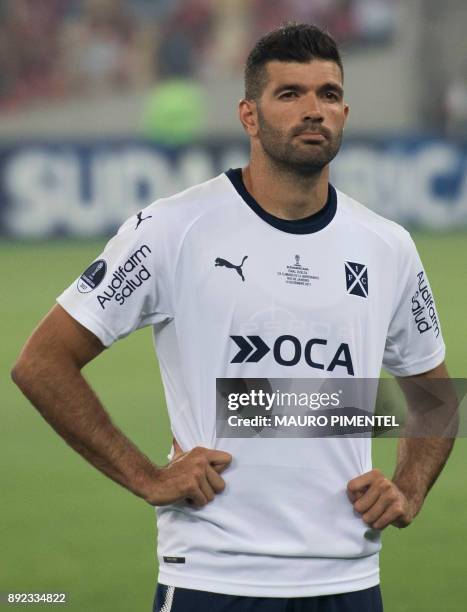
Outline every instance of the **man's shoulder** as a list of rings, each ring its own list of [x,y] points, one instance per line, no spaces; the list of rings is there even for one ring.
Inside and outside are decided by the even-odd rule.
[[[118,234],[137,228],[141,234],[153,239],[165,234],[174,238],[183,234],[200,219],[209,217],[210,213],[220,210],[220,206],[228,202],[232,191],[229,187],[227,176],[223,173],[215,177],[187,188],[170,196],[157,199],[151,203],[138,213],[125,221],[119,229]]]
[[[339,207],[342,213],[345,217],[346,224],[355,225],[359,227],[363,230],[378,236],[379,238],[396,246],[401,246],[406,244],[411,241],[410,233],[401,225],[377,213],[355,199],[341,191],[336,190],[338,195]]]
[[[229,182],[224,173],[218,175],[205,181],[191,186],[170,196],[158,199],[149,205],[146,210],[157,209],[161,211],[166,211],[166,214],[172,213],[174,216],[182,214],[184,218],[208,211],[219,203],[221,197],[224,201],[229,192]]]

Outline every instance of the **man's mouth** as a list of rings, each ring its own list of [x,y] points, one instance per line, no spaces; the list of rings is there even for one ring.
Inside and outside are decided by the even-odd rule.
[[[302,137],[307,140],[320,142],[326,140],[326,137],[322,134],[323,133],[306,131],[307,132],[301,132],[298,136]]]
[[[330,134],[327,129],[322,126],[318,127],[318,126],[313,127],[310,125],[306,127],[299,128],[295,131],[294,136],[310,142],[322,142],[330,138]]]

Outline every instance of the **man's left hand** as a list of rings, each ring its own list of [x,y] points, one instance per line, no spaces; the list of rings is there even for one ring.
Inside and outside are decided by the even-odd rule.
[[[422,505],[408,499],[395,483],[389,479],[378,469],[374,469],[349,481],[347,485],[348,496],[354,508],[362,517],[363,521],[372,528],[381,530],[391,524],[399,528],[408,527]]]

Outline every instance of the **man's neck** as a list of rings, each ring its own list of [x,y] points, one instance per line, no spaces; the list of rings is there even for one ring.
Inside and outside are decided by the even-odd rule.
[[[246,188],[264,210],[280,219],[296,220],[308,217],[316,213],[325,206],[328,196],[328,190],[329,170],[328,165],[317,174],[308,176],[293,173],[288,170],[273,166],[265,160],[251,160],[249,165],[242,169],[243,180]]]

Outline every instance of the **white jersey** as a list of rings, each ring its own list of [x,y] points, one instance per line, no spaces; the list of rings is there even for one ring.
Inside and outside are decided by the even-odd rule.
[[[274,439],[216,438],[216,378],[282,378],[345,377],[379,378],[381,365],[398,377],[426,372],[443,362],[445,350],[438,318],[424,270],[408,231],[374,213],[330,185],[328,201],[319,213],[299,221],[281,220],[264,211],[245,189],[239,168],[153,204],[125,222],[97,260],[58,298],[58,302],[107,346],[138,328],[152,326],[173,434],[185,451],[198,445],[230,452],[234,459],[223,475],[227,488],[201,510],[182,503],[157,508],[159,580],[163,584],[235,595],[283,597],[314,596],[366,589],[379,583],[380,534],[367,526],[346,498],[347,481],[371,469],[371,442],[369,438]],[[293,352],[295,346],[308,347],[308,351]]]

